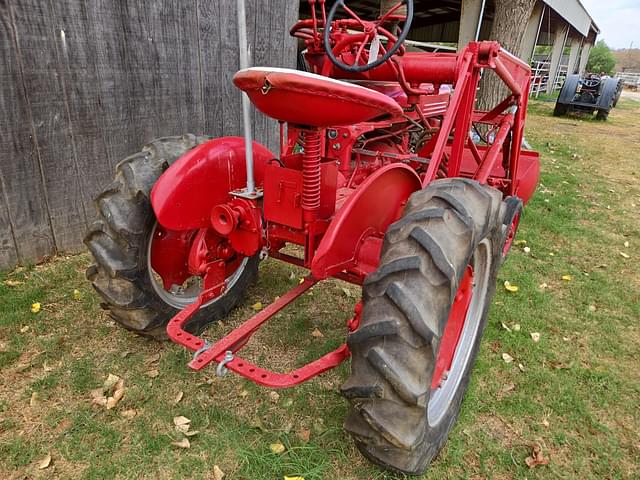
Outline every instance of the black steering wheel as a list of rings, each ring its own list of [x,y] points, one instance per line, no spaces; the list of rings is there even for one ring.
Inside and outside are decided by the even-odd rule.
[[[409,33],[414,13],[414,7],[413,0],[401,0],[384,14],[375,22],[362,20],[355,12],[345,5],[345,0],[336,0],[328,14],[324,30],[324,45],[328,57],[335,66],[345,71],[357,73],[365,72],[375,68],[388,61],[401,48]],[[331,47],[330,36],[336,13],[340,7],[352,18],[344,22],[350,27],[362,31],[352,36],[354,40],[346,42],[345,47],[353,43],[359,44],[358,51],[355,57],[353,65],[347,65],[337,58]],[[397,17],[393,14],[404,5],[406,5],[406,17],[402,31],[397,38],[382,25],[386,22]],[[358,64],[365,46],[371,42],[368,62],[362,66]],[[392,47],[387,51],[379,41],[380,36],[386,37],[388,41],[392,43]],[[370,57],[377,57],[379,48],[384,52],[382,56],[374,60]]]

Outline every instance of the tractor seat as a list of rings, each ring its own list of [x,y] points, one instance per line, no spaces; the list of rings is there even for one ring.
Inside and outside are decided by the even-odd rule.
[[[295,124],[323,128],[332,126],[349,125],[369,121],[385,116],[403,114],[402,109],[398,103],[382,93],[361,86],[306,72],[289,69],[265,67],[254,67],[238,71],[233,79],[235,85],[246,93],[257,108],[266,115],[278,120]]]

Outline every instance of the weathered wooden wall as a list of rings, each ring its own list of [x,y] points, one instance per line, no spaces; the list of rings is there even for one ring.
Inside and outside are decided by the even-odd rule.
[[[85,229],[93,217],[92,199],[111,179],[117,162],[153,138],[190,132],[214,135],[241,135],[240,94],[230,82],[239,65],[235,0],[0,0],[0,270],[20,263],[36,261],[49,254],[80,250]],[[297,0],[247,0],[249,39],[253,65],[295,66],[295,44],[287,32],[298,16]],[[254,114],[255,138],[273,148],[276,144],[276,122]]]

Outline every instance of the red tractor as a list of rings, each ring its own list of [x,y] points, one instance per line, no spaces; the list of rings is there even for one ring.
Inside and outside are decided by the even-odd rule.
[[[218,375],[230,370],[269,388],[288,388],[308,380],[351,357],[351,372],[341,390],[352,406],[344,426],[367,459],[393,471],[421,474],[441,449],[457,417],[484,330],[498,272],[517,229],[522,207],[534,192],[539,176],[538,154],[522,149],[531,68],[493,42],[473,42],[456,53],[411,52],[404,44],[413,18],[413,0],[400,1],[374,21],[364,20],[340,0],[326,13],[324,0],[309,0],[313,17],[295,23],[290,34],[304,41],[306,62],[311,71],[256,67],[239,70],[232,81],[260,111],[280,123],[280,153],[276,155],[260,144],[236,136],[213,139],[191,135],[156,140],[117,166],[115,180],[96,200],[100,218],[85,239],[96,261],[87,274],[113,318],[126,328],[145,336],[169,339],[196,353],[188,366],[197,371],[216,361]],[[362,295],[348,324],[345,345],[288,374],[272,372],[239,357],[239,351],[263,324],[318,282],[332,277],[362,286]],[[308,269],[307,279],[212,345],[197,336],[207,324],[225,317],[257,276],[259,261],[267,256]],[[509,89],[504,99],[488,112],[474,109],[481,73],[493,70]],[[292,255],[286,245],[297,245],[301,255]]]

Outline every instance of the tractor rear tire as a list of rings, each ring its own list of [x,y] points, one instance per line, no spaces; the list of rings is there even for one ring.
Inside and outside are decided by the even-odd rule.
[[[193,148],[210,139],[189,134],[179,137],[169,137],[158,139],[145,146],[142,151],[127,158],[117,165],[115,179],[95,200],[99,218],[91,227],[84,241],[92,254],[95,263],[88,268],[86,274],[103,301],[101,305],[115,321],[127,329],[143,336],[161,340],[167,338],[165,329],[168,322],[180,309],[169,303],[159,295],[147,257],[156,222],[150,201],[151,189],[162,173],[175,161]],[[229,311],[240,303],[247,288],[256,278],[259,259],[255,255],[246,261],[233,284],[222,296],[201,308],[184,327],[191,333],[196,334],[202,331],[206,325],[227,315]]]
[[[347,342],[352,354],[351,375],[342,387],[342,392],[352,405],[344,426],[364,456],[388,470],[413,475],[422,474],[443,447],[458,416],[485,325],[505,242],[507,208],[499,191],[467,179],[455,178],[435,181],[411,196],[402,218],[390,226],[385,236],[379,268],[367,277],[363,286],[363,308],[360,328],[349,335]],[[473,293],[449,371],[437,380],[439,387],[431,389],[440,345],[459,286],[468,266],[474,267]]]
[[[569,105],[560,103],[556,103],[555,107],[554,108],[553,116],[557,117],[566,115],[569,109]]]

